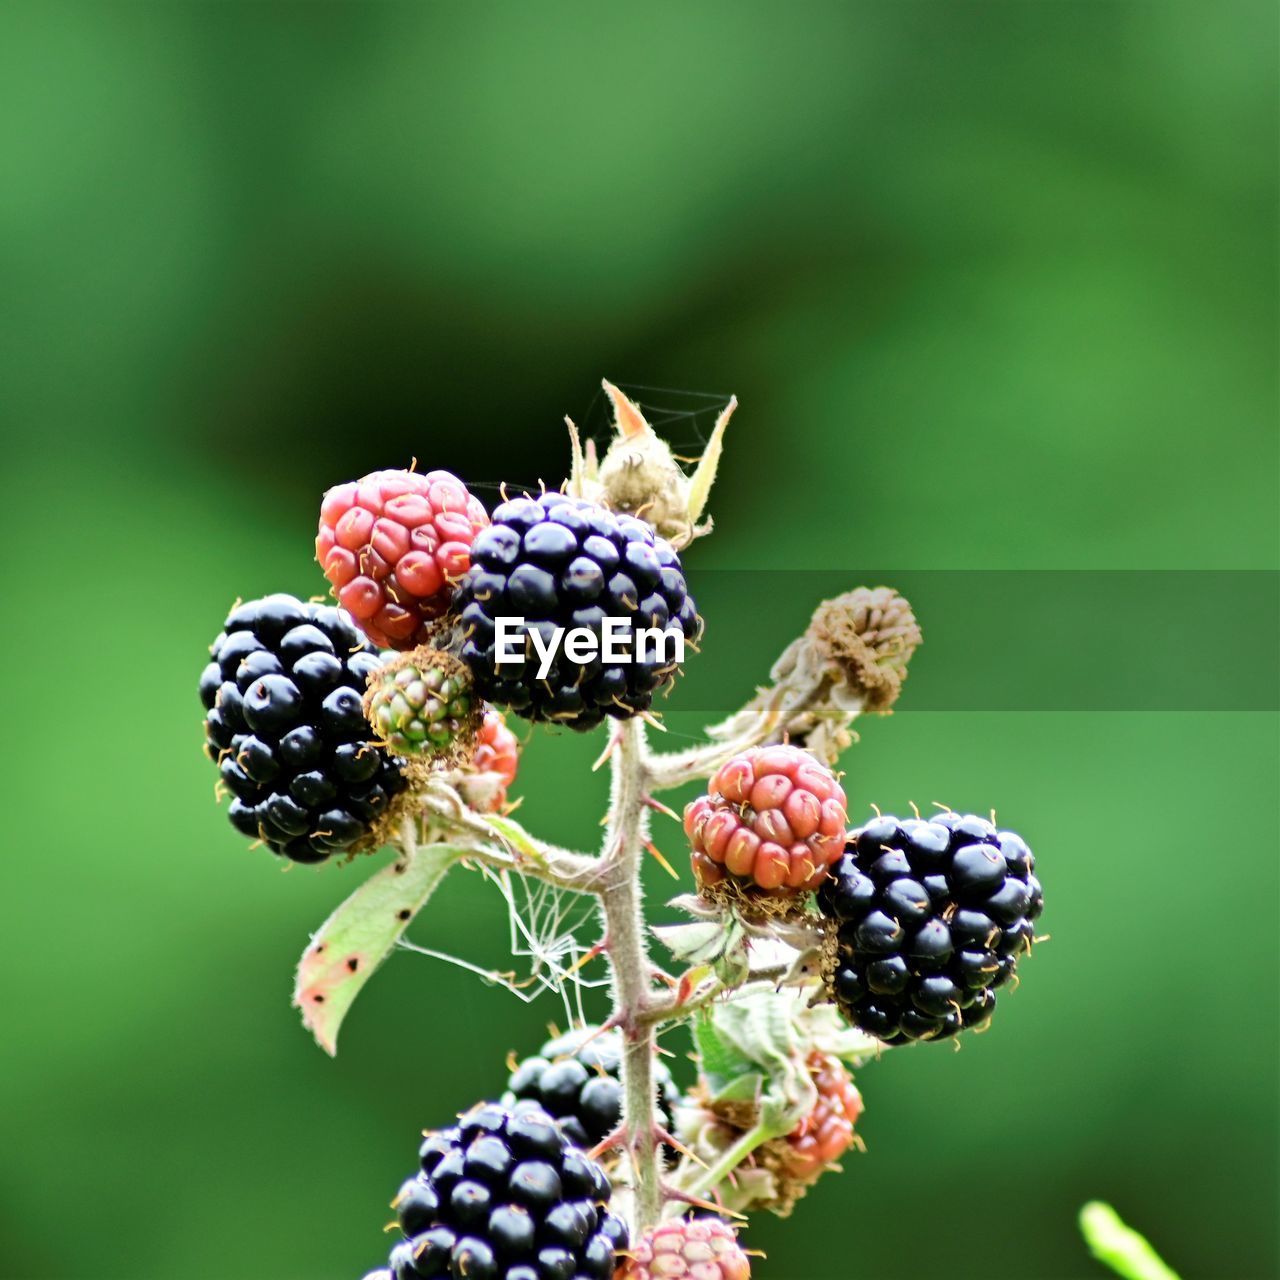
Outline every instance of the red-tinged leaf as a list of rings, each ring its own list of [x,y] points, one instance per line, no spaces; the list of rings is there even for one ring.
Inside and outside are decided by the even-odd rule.
[[[465,856],[465,851],[449,844],[424,845],[374,874],[335,910],[315,935],[301,958],[297,971],[293,1001],[319,1045],[332,1056],[336,1054],[336,1039],[343,1020],[359,992],[397,943],[407,926],[430,897],[452,864]]]

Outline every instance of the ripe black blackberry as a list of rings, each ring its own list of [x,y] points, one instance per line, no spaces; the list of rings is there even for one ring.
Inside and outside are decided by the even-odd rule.
[[[535,721],[554,721],[582,731],[598,725],[604,717],[627,718],[649,709],[655,693],[671,685],[678,667],[669,648],[660,662],[652,645],[642,660],[613,663],[573,660],[561,647],[546,678],[537,678],[538,660],[530,639],[525,636],[525,662],[498,665],[494,626],[498,617],[524,617],[527,630],[538,630],[549,645],[555,627],[586,627],[600,642],[606,617],[625,620],[631,628],[676,628],[688,642],[697,640],[702,626],[674,549],[642,521],[558,492],[535,499],[526,497],[505,501],[493,512],[492,524],[476,536],[471,549],[472,563],[455,596],[466,638],[461,651],[482,696]]]
[[[316,863],[367,840],[392,798],[406,786],[398,759],[376,744],[361,705],[369,674],[379,667],[379,658],[345,611],[277,594],[236,606],[210,650],[212,657],[200,680],[200,695],[206,710],[206,751],[218,765],[223,782],[233,796],[228,817],[243,834],[261,838],[271,850],[297,862]]]
[[[996,990],[1013,976],[1019,956],[1030,949],[1043,898],[1030,849],[1020,837],[976,816],[947,813],[931,820],[880,817],[852,833],[818,898],[823,913],[836,924],[834,953],[828,975],[829,990],[846,1019],[887,1044],[945,1038],[988,1022],[996,1006]]]
[[[614,1274],[616,1251],[628,1243],[623,1222],[607,1211],[613,1188],[602,1168],[571,1144],[551,1116],[532,1108],[516,1115],[502,1106],[487,1103],[472,1110],[454,1128],[427,1135],[420,1149],[421,1172],[404,1183],[392,1204],[405,1238],[392,1249],[388,1265],[394,1280],[432,1280],[439,1277],[466,1280],[606,1280]]]
[[[503,1104],[517,1110],[536,1105],[555,1119],[571,1142],[589,1151],[620,1126],[622,1111],[622,1089],[620,1079],[622,1045],[620,1032],[589,1027],[549,1040],[537,1055],[521,1061],[510,1076]],[[654,1063],[659,1105],[666,1127],[670,1129],[679,1094],[667,1066],[660,1059]]]

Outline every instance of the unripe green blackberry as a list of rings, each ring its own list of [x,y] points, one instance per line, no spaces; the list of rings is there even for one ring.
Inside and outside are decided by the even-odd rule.
[[[448,754],[473,743],[480,724],[480,708],[467,667],[445,652],[424,646],[388,661],[372,678],[365,699],[366,714],[373,729],[392,751],[407,758]]]

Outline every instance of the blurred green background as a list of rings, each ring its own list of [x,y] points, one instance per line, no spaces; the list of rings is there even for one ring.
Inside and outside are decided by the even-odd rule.
[[[687,558],[693,584],[704,570],[877,570],[1275,569],[1277,565],[1277,15],[1272,3],[939,3],[564,5],[10,3],[0,9],[0,420],[4,427],[2,699],[6,721],[5,1015],[0,1066],[0,1275],[19,1278],[345,1280],[386,1257],[385,1202],[413,1163],[416,1133],[500,1086],[505,1052],[533,1046],[558,1006],[528,1006],[424,956],[397,955],[354,1009],[336,1063],[314,1048],[287,1005],[295,956],[364,867],[289,872],[236,836],[215,807],[194,683],[226,607],[236,596],[323,588],[310,551],[318,495],[330,483],[415,456],[483,483],[557,481],[566,466],[565,411],[601,433],[600,375],[623,382],[694,452],[718,401],[641,387],[740,395],[713,509],[718,531]],[[928,639],[897,715],[868,725],[846,764],[854,814],[915,800],[998,810],[1036,846],[1049,896],[1049,933],[991,1032],[963,1047],[898,1052],[862,1072],[867,1149],[785,1221],[752,1224],[760,1279],[1097,1276],[1075,1235],[1074,1211],[1087,1196],[1108,1197],[1191,1278],[1277,1274],[1277,720],[1274,703],[1216,712],[1195,699],[1203,671],[1233,663],[1240,620],[1189,593],[1171,641],[1185,648],[1186,707],[1061,709],[1055,665],[1009,658],[1027,710],[913,710],[932,658]],[[580,782],[599,741],[538,733],[525,753],[523,817],[567,843],[593,841],[602,792]],[[704,656],[748,692],[779,648],[769,576],[740,575],[747,605],[711,612]],[[487,962],[500,958],[505,919],[491,891],[459,877],[414,929],[418,942]],[[969,646],[1007,629],[995,608],[976,611]],[[1059,626],[1094,634],[1107,620],[1071,609]],[[917,600],[927,635],[941,647],[947,621]],[[695,731],[676,698],[672,732]],[[658,839],[680,861],[675,826]]]

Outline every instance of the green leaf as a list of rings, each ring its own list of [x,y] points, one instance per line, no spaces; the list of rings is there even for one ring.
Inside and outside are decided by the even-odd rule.
[[[705,1010],[696,1017],[693,1028],[694,1041],[702,1071],[713,1093],[718,1093],[736,1078],[756,1071],[756,1064],[736,1046],[733,1041],[721,1033],[715,1017],[717,1009],[714,1005],[710,1010]]]
[[[452,864],[465,855],[465,850],[445,844],[430,844],[419,848],[375,873],[335,910],[313,937],[298,965],[292,1002],[320,1046],[333,1057],[340,1027],[355,998],[398,941],[407,926],[430,897]]]
[[[1081,1209],[1079,1218],[1081,1230],[1094,1256],[1125,1280],[1178,1280],[1177,1276],[1163,1261],[1144,1237],[1126,1225],[1112,1207],[1094,1200]]]
[[[691,965],[714,964],[722,958],[729,947],[742,939],[741,926],[731,925],[723,921],[694,921],[675,925],[653,926],[651,931],[674,958]]]
[[[712,1094],[711,1101],[717,1104],[737,1103],[754,1105],[758,1104],[765,1079],[757,1070],[735,1076],[720,1089]]]

